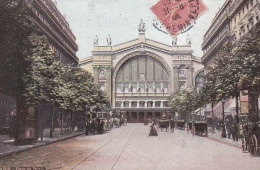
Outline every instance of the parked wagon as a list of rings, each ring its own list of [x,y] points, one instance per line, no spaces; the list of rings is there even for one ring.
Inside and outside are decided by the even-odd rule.
[[[192,121],[190,121],[186,124],[188,125],[188,128],[189,132],[191,129],[192,131],[193,125]]]
[[[163,119],[158,121],[159,125],[159,127],[161,130],[162,131],[163,131],[164,127],[167,132],[169,127],[170,121],[169,119]]]
[[[208,135],[207,126],[207,122],[201,121],[196,121],[198,122],[194,122],[193,127],[194,125],[194,133],[195,135],[206,136]]]
[[[260,120],[259,122],[253,123],[242,124],[243,128],[244,136],[242,139],[242,143],[241,145],[244,152],[248,151],[252,156],[254,156],[259,152],[260,146]]]
[[[185,128],[185,121],[183,120],[179,120],[175,122],[175,124],[176,128],[180,130],[184,130]]]

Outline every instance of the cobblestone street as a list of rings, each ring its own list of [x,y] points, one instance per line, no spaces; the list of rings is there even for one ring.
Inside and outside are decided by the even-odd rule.
[[[46,167],[46,169],[88,169],[92,170],[97,169],[107,170],[114,169],[142,169],[140,170],[153,169],[227,169],[259,169],[260,165],[260,157],[251,157],[246,153],[243,154],[240,149],[226,145],[201,137],[193,136],[182,131],[175,130],[175,133],[163,132],[159,132],[159,137],[148,137],[149,127],[142,124],[127,124],[129,125],[114,129],[110,132],[102,135],[88,136],[82,136],[45,146],[0,159],[0,167]]]

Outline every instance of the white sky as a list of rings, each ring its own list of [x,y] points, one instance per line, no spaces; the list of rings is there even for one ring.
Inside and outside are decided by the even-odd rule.
[[[77,39],[76,41],[79,47],[77,55],[80,59],[88,57],[92,55],[91,52],[93,48],[94,35],[98,35],[99,41],[99,45],[106,45],[106,38],[109,33],[112,40],[112,45],[114,45],[138,38],[138,26],[141,18],[143,19],[146,25],[146,37],[150,39],[170,45],[172,41],[172,37],[168,34],[164,34],[153,27],[153,19],[157,19],[150,8],[160,0],[57,0],[57,6],[62,14],[66,14],[66,18],[73,32]],[[219,8],[224,4],[225,0],[202,0],[208,6],[209,10],[204,15],[199,18],[193,28],[187,32],[178,36],[178,45],[186,44],[186,37],[188,33],[192,42],[192,48],[194,51],[194,55],[200,57],[202,56],[201,45],[203,38],[203,36],[209,27],[211,22]]]

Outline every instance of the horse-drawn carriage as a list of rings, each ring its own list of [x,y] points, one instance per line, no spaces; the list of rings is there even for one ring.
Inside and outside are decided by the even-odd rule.
[[[255,156],[259,150],[260,148],[260,121],[259,121],[255,123],[246,122],[242,122],[243,132],[242,144],[241,145],[244,152],[248,151],[252,156]]]
[[[170,124],[170,120],[168,119],[162,119],[158,121],[159,125],[159,127],[161,130],[162,132],[163,130],[164,127],[167,132]]]
[[[208,133],[207,126],[207,122],[203,121],[197,121],[193,123],[193,134],[195,135],[206,136],[208,135],[207,131]]]
[[[180,130],[184,130],[185,128],[185,121],[183,120],[179,120],[175,121],[175,127]]]

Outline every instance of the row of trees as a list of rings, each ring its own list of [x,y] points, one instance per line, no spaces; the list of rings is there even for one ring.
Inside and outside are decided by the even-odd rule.
[[[29,107],[37,108],[42,104],[49,104],[53,105],[53,118],[54,116],[55,108],[59,107],[61,109],[71,112],[86,112],[86,106],[100,106],[109,103],[105,94],[95,86],[93,78],[89,72],[87,72],[80,68],[76,67],[65,66],[60,62],[58,57],[52,48],[51,48],[47,39],[38,28],[32,14],[30,9],[26,5],[25,0],[0,0],[0,10],[2,14],[0,17],[0,52],[1,50],[0,59],[0,92],[7,95],[11,96],[17,100],[17,119],[24,120],[26,115],[25,110]],[[22,120],[16,124],[19,126],[24,126]],[[53,121],[52,119],[51,135],[52,137]]]
[[[238,105],[239,89],[244,89],[248,90],[249,96],[249,119],[250,117],[252,122],[257,120],[258,104],[257,100],[259,95],[260,65],[260,39],[260,35],[259,22],[247,35],[243,37],[237,42],[229,42],[224,45],[220,51],[220,55],[215,60],[211,67],[207,68],[207,73],[205,76],[205,82],[203,86],[199,91],[191,89],[188,89],[181,93],[179,91],[171,96],[170,103],[174,110],[179,113],[184,117],[192,111],[207,104],[212,103],[216,103],[224,99],[232,98],[236,98],[236,111],[238,114]]]

